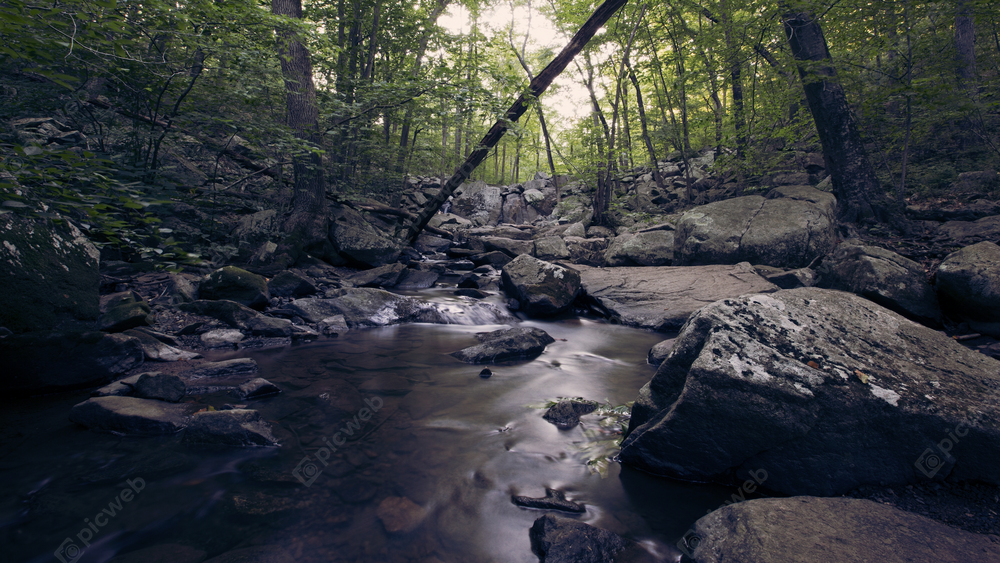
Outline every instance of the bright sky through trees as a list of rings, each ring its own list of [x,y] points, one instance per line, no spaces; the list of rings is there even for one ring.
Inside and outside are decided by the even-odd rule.
[[[546,114],[560,117],[552,125],[557,131],[570,127],[573,122],[588,115],[590,110],[588,93],[579,81],[573,66],[556,79],[542,98]],[[529,17],[527,9],[523,5],[513,9],[514,37],[518,45],[524,40],[525,33],[529,33],[527,54],[549,47],[555,56],[570,39],[559,34],[550,20],[536,10],[530,17],[530,30],[528,26]],[[499,3],[494,7],[484,12],[480,18],[481,31],[489,38],[500,36],[505,42],[512,19],[512,11],[510,3]],[[462,6],[453,4],[438,20],[438,25],[454,34],[464,34],[469,32],[471,25],[469,10]],[[548,60],[532,69],[537,73]]]

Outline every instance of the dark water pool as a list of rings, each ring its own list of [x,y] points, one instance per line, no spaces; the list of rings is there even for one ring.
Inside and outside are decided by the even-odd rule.
[[[556,488],[588,508],[578,519],[636,539],[667,561],[677,557],[675,543],[698,517],[729,499],[732,491],[719,486],[685,484],[651,477],[611,463],[604,477],[585,464],[606,449],[611,436],[591,414],[576,428],[566,432],[543,420],[539,402],[558,397],[581,397],[617,405],[631,401],[655,371],[645,361],[647,350],[665,336],[589,320],[523,323],[541,328],[557,339],[537,360],[492,368],[492,378],[479,378],[480,366],[464,365],[446,354],[477,342],[473,334],[501,326],[408,325],[356,331],[323,342],[237,354],[257,360],[261,376],[283,388],[282,395],[250,403],[274,426],[281,448],[219,450],[187,446],[176,437],[128,438],[93,433],[68,422],[67,411],[88,395],[77,393],[5,403],[0,418],[0,478],[4,493],[0,506],[0,539],[4,561],[56,561],[101,562],[140,548],[158,546],[168,562],[181,544],[215,555],[247,546],[274,545],[298,561],[534,562],[527,530],[542,512],[515,507],[510,495],[544,496],[546,488]],[[378,510],[388,497],[405,497],[412,513],[402,515],[412,531],[388,532]],[[207,406],[237,401],[221,394],[198,399]],[[366,399],[373,417],[353,423]],[[319,458],[331,441],[339,444],[323,465]]]

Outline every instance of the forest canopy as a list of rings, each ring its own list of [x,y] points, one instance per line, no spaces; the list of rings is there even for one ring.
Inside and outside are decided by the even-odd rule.
[[[3,210],[39,204],[88,219],[88,226],[108,243],[125,245],[146,253],[183,252],[158,231],[150,206],[180,197],[205,198],[235,191],[255,206],[288,206],[301,177],[310,176],[313,214],[324,198],[373,198],[392,205],[410,175],[448,177],[519,94],[593,12],[595,4],[573,0],[483,2],[351,0],[195,1],[78,0],[48,1],[9,0],[0,3],[0,63],[3,69]],[[538,171],[575,177],[598,189],[635,168],[669,157],[687,159],[712,149],[719,172],[748,194],[795,149],[823,149],[802,85],[833,68],[879,190],[897,202],[944,193],[963,171],[996,169],[1000,156],[997,88],[1000,71],[1000,11],[991,1],[895,2],[682,0],[669,3],[628,3],[614,15],[559,78],[564,94],[572,89],[584,110],[574,113],[537,99],[471,176],[497,185],[527,181]],[[826,62],[796,60],[787,34],[789,14],[804,14],[822,30],[830,54]],[[25,134],[17,120],[52,117],[60,126]],[[195,158],[240,164],[241,175],[220,164],[210,173],[193,170]],[[439,24],[448,10],[469,15],[459,30]],[[507,20],[512,9],[535,24]],[[539,37],[540,29],[556,29],[556,38]],[[315,113],[297,115],[300,101]]]

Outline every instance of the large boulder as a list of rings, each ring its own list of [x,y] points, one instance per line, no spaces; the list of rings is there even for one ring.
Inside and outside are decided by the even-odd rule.
[[[765,487],[786,494],[836,495],[869,484],[898,485],[936,478],[1000,483],[1000,362],[964,347],[952,339],[851,293],[813,288],[802,288],[718,301],[699,310],[684,326],[667,358],[637,398],[620,456],[623,462],[656,474],[696,480],[745,479],[752,471],[764,470],[769,475]]]
[[[602,314],[624,325],[659,331],[677,331],[691,315],[707,303],[744,294],[778,291],[778,287],[759,276],[748,263],[731,266],[719,265],[686,267],[639,267],[595,268],[584,266],[575,266],[580,273],[582,289],[587,301],[591,302]]]
[[[16,332],[55,329],[68,321],[69,326],[98,319],[100,277],[99,266],[99,250],[71,223],[55,225],[7,214],[0,217],[0,325]]]
[[[0,387],[9,393],[20,394],[46,393],[106,384],[117,376],[142,365],[144,356],[141,344],[136,338],[120,334],[95,332],[41,332],[9,336],[0,340],[0,355],[3,359],[0,371]]]
[[[529,532],[532,551],[538,556],[541,563],[612,563],[616,561],[630,561],[637,562],[654,560],[636,543],[608,530],[604,530],[576,520],[557,518],[551,515],[545,515],[536,519]]]
[[[513,258],[523,254],[534,255],[535,242],[531,240],[520,240],[502,237],[487,236],[489,237],[482,237],[482,241],[486,252],[497,251],[503,252]]]
[[[93,431],[111,433],[130,436],[135,435],[157,435],[172,434],[178,432],[188,425],[188,414],[193,410],[192,405],[167,403],[162,401],[122,396],[105,396],[91,398],[74,406],[71,410],[69,417],[71,421],[84,426]]]
[[[609,244],[607,238],[590,238],[570,236],[565,236],[563,240],[570,255],[570,260],[575,264],[582,264],[590,266],[600,266],[604,265],[604,256]]]
[[[923,324],[940,325],[941,313],[936,296],[921,265],[886,249],[865,245],[860,240],[849,240],[843,242],[824,258],[818,270],[820,276],[819,287],[842,290],[860,295]]]
[[[347,259],[355,263],[375,267],[395,262],[399,257],[401,250],[399,245],[367,222],[360,213],[346,207],[337,207],[331,212],[332,218],[329,238],[337,252]]]
[[[311,280],[304,276],[291,271],[282,271],[267,282],[268,291],[271,296],[284,297],[293,297],[297,298],[315,294],[318,290]]]
[[[669,266],[673,260],[675,237],[673,230],[658,229],[637,233],[628,233],[616,237],[605,254],[605,263],[609,266]]]
[[[569,309],[573,301],[580,292],[580,274],[575,270],[540,260],[528,255],[520,255],[503,268],[501,276],[503,287],[508,296],[518,300],[521,310],[530,316],[549,316],[561,313]]]
[[[460,350],[450,355],[466,363],[480,364],[532,359],[540,355],[547,345],[555,341],[551,336],[541,329],[533,328],[515,327],[476,335],[481,343],[477,345]]]
[[[962,245],[970,245],[985,241],[1000,242],[1000,215],[986,217],[973,221],[949,221],[940,226],[937,231],[937,238],[946,243]]]
[[[223,300],[232,301],[256,310],[263,310],[268,304],[270,296],[266,280],[261,276],[233,266],[226,266],[215,271],[208,275],[199,285],[199,296],[205,300]]]
[[[674,261],[675,265],[732,264],[745,261],[757,264],[788,268],[804,267],[833,248],[836,239],[834,230],[836,201],[832,195],[806,186],[787,186],[770,191],[767,196],[746,196],[712,203],[692,209],[682,215],[677,225]]]
[[[555,260],[562,260],[570,258],[570,253],[566,243],[561,237],[555,236],[549,236],[540,238],[534,241],[535,252],[534,253],[537,258],[548,261]]]
[[[98,329],[107,332],[121,332],[138,327],[152,325],[154,321],[150,305],[136,296],[133,292],[124,292],[115,295],[107,301],[105,310],[98,320]]]
[[[947,256],[939,266],[936,275],[936,285],[943,303],[952,308],[958,317],[969,319],[981,331],[1000,336],[1000,246],[991,242],[981,242],[962,249]]]
[[[1000,545],[990,536],[963,531],[922,516],[866,500],[843,498],[792,497],[753,500],[729,505],[700,518],[686,537],[682,549],[695,563],[719,563],[737,561],[744,563],[795,562],[810,563],[835,563],[868,561],[886,563],[930,562],[953,563],[1000,561]]]
[[[488,185],[480,179],[460,187],[459,194],[452,201],[453,205],[452,209],[454,213],[471,221],[473,225],[479,227],[489,225],[496,225],[501,216],[503,199],[501,188]]]

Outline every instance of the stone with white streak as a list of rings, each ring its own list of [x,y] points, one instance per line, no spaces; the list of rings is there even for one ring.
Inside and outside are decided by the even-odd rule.
[[[656,474],[701,481],[743,479],[758,469],[768,472],[766,488],[786,494],[837,495],[863,485],[898,485],[931,479],[976,480],[1000,484],[1000,362],[964,347],[948,337],[853,294],[815,288],[802,288],[722,300],[702,308],[685,323],[670,353],[636,401],[621,456],[623,462]]]

